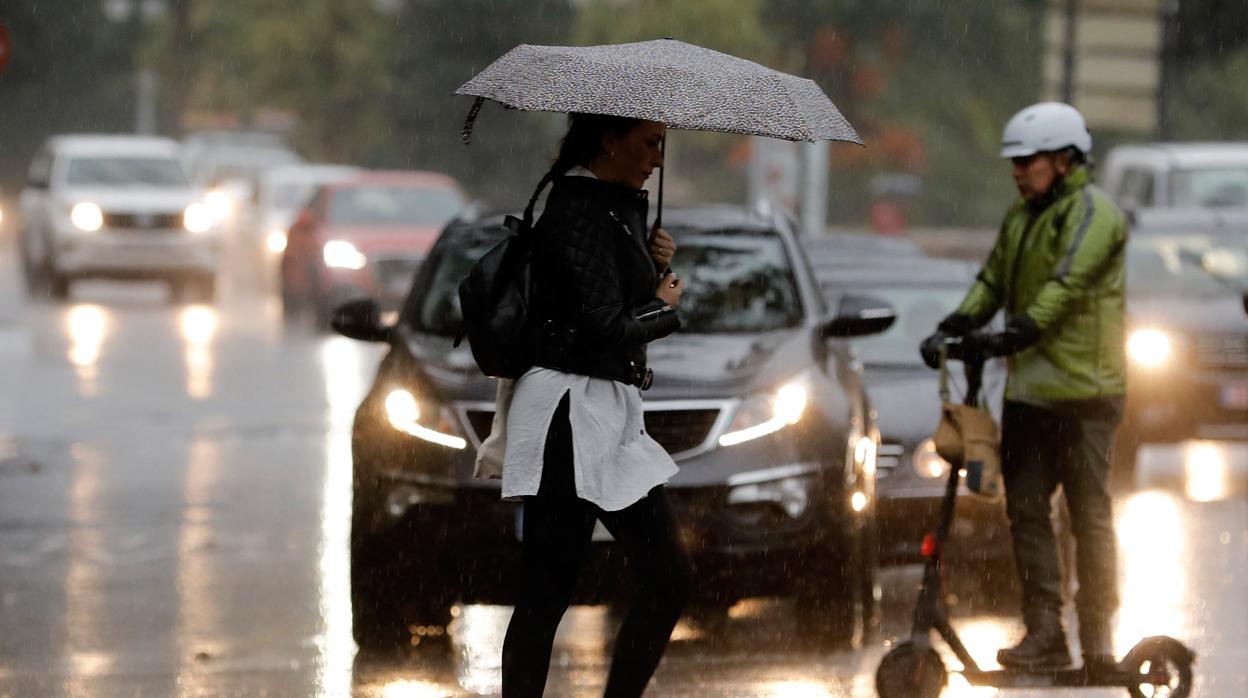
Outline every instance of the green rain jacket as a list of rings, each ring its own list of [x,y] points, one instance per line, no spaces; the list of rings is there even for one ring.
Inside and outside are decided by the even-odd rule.
[[[966,316],[972,327],[981,327],[1003,307],[1007,316],[1026,314],[1041,332],[1035,343],[1010,357],[1006,399],[1042,405],[1075,401],[1097,402],[1107,398],[1120,400],[1125,392],[1124,309],[1124,279],[1123,253],[1128,228],[1125,216],[1104,192],[1091,184],[1085,166],[1068,174],[1045,203],[1031,204],[1020,198],[1008,211],[988,260],[956,313]]]

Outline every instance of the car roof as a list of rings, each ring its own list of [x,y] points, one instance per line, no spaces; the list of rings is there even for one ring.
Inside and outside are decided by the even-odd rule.
[[[349,179],[327,185],[332,188],[344,188],[367,184],[375,184],[404,185],[418,187],[438,187],[460,189],[459,184],[455,179],[443,173],[428,171],[404,170],[360,170],[357,174]]]
[[[59,154],[72,155],[104,155],[157,156],[178,157],[180,145],[170,138],[121,134],[97,135],[93,134],[67,134],[49,138],[49,148]]]
[[[1119,146],[1111,153],[1110,158],[1127,157],[1133,160],[1145,159],[1154,160],[1163,160],[1173,168],[1180,169],[1225,164],[1241,164],[1248,163],[1248,142],[1167,142],[1163,143],[1136,144]]]
[[[812,265],[815,277],[824,288],[849,288],[866,286],[915,287],[931,287],[952,286],[968,288],[978,270],[978,265],[964,260],[930,257],[889,258],[885,257],[858,257],[847,255],[835,261],[819,265]]]
[[[904,257],[923,257],[924,253],[921,247],[911,239],[870,233],[829,233],[816,237],[806,236],[801,238],[801,243],[811,261],[828,257],[836,258],[850,254],[861,257],[871,256]]]
[[[360,168],[348,165],[326,164],[293,164],[279,166],[265,171],[262,177],[267,183],[289,182],[293,183],[298,182],[319,183],[330,179],[334,180],[352,177],[360,173]]]
[[[1216,233],[1235,232],[1248,234],[1248,208],[1239,207],[1229,208],[1175,208],[1141,209],[1132,213],[1131,235],[1149,236],[1154,235],[1177,235],[1199,233]]]
[[[666,205],[663,211],[663,227],[670,230],[689,229],[700,231],[714,231],[729,230],[767,232],[779,232],[790,230],[782,219],[770,216],[765,212],[738,205],[726,204]],[[483,212],[470,207],[467,213],[451,223],[449,227],[482,230],[502,227],[507,216],[522,217],[523,211],[512,211],[502,212],[490,210]],[[540,219],[541,209],[535,209],[534,220]]]

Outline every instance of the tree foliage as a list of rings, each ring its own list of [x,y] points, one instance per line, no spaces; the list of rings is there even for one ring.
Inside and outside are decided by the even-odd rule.
[[[458,136],[472,99],[452,95],[457,86],[516,44],[608,43],[674,37],[813,78],[866,138],[868,148],[832,147],[831,221],[864,221],[876,175],[903,173],[921,178],[922,191],[913,204],[913,220],[927,224],[993,224],[1013,192],[996,153],[1001,126],[1012,112],[1039,98],[1044,0],[475,0],[164,0],[165,12],[147,26],[106,21],[100,0],[5,0],[0,15],[14,38],[14,60],[0,80],[0,181],[18,182],[34,150],[46,136],[63,131],[127,131],[133,122],[134,72],[137,61],[160,71],[161,131],[177,137],[181,125],[216,115],[247,125],[275,112],[293,116],[295,144],[310,158],[378,166],[438,169],[458,177],[478,196],[501,206],[519,208],[549,162],[564,124],[561,116],[510,112],[489,104],[481,113],[471,146],[463,147]],[[1248,4],[1235,0],[1182,0],[1176,21],[1174,89],[1168,111],[1176,135],[1183,138],[1248,138],[1248,99],[1241,88],[1248,73]],[[744,191],[745,139],[723,134],[679,133],[670,141],[668,192],[689,198],[739,199]],[[1098,149],[1125,136],[1097,133]]]
[[[6,0],[0,7],[0,22],[6,26],[12,39],[12,58],[7,70],[0,75],[0,184],[10,191],[19,187],[31,157],[49,134],[77,131],[125,131],[133,124],[132,96],[133,92],[132,58],[127,43],[128,27],[107,21],[97,0],[60,0],[54,3],[37,0]]]

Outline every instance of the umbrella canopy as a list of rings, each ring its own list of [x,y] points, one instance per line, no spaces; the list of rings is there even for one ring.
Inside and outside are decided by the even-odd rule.
[[[672,39],[585,47],[522,45],[515,47],[455,91],[478,98],[465,125],[465,142],[470,136],[472,123],[484,99],[496,101],[507,107],[524,110],[604,114],[658,121],[671,128],[755,135],[797,141],[837,140],[862,144],[862,139],[815,82],[773,70],[756,63]]]

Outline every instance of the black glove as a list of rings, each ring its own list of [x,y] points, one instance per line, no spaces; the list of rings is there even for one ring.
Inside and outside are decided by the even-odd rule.
[[[939,330],[922,341],[919,347],[920,356],[925,364],[930,368],[935,369],[939,368],[940,352],[942,346],[950,337]]]
[[[1008,316],[1004,331],[999,333],[985,332],[971,332],[963,336],[960,345],[951,348],[950,356],[968,363],[981,362],[989,358],[1012,355],[1034,344],[1040,337],[1041,331],[1032,319],[1025,314]]]
[[[970,318],[961,314],[955,313],[946,317],[938,324],[937,331],[922,341],[919,347],[920,355],[926,365],[930,368],[935,369],[939,368],[939,359],[941,346],[949,339],[962,336],[971,329]]]

